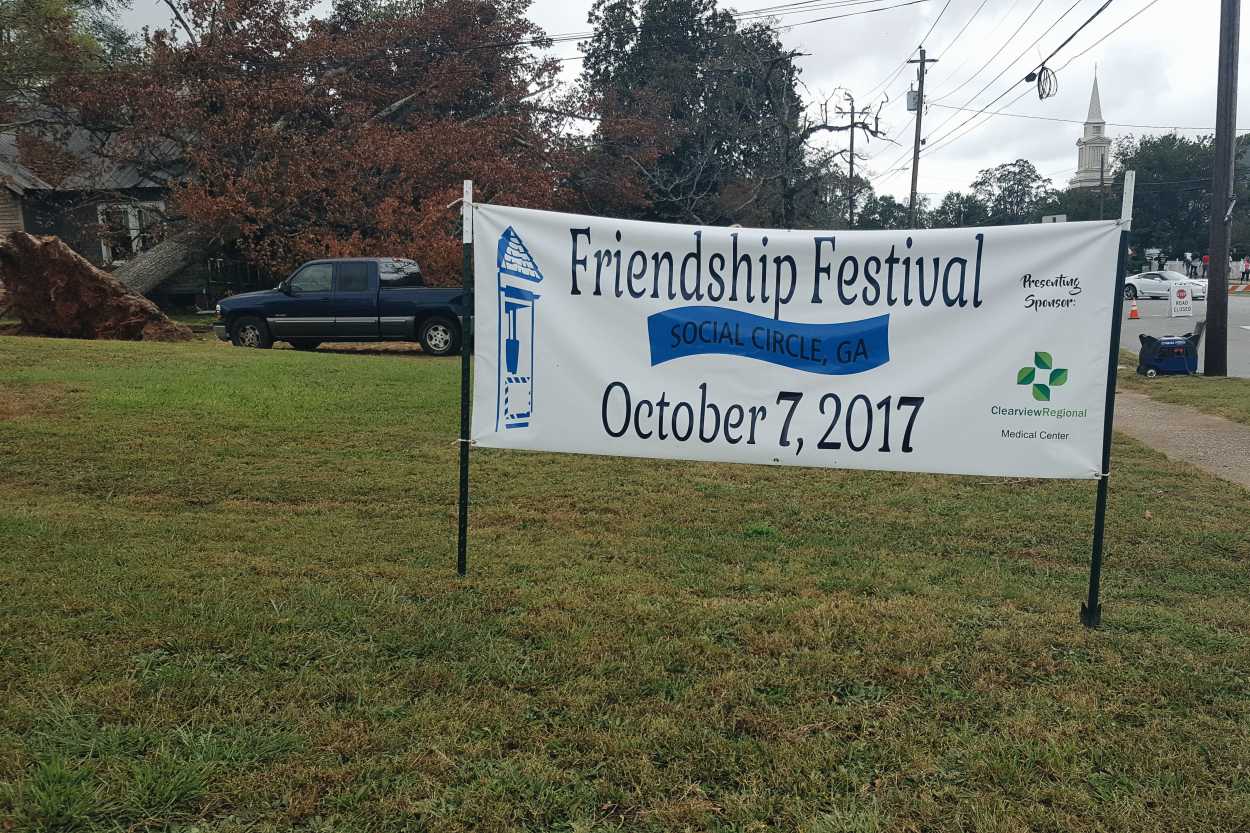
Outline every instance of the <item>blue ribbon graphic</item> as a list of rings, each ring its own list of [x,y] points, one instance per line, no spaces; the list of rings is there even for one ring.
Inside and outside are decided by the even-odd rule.
[[[889,362],[888,314],[853,322],[818,324],[788,322],[731,309],[709,306],[689,306],[650,315],[647,322],[652,366],[682,357],[706,354],[736,355],[809,372],[830,375],[845,375],[863,372]]]

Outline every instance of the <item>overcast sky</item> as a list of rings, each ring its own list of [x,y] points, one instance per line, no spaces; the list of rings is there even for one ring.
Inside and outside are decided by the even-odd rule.
[[[930,105],[922,123],[930,151],[921,156],[919,191],[937,200],[947,191],[966,188],[980,169],[1024,157],[1061,187],[1075,171],[1080,124],[1003,116],[979,116],[960,129],[964,120],[1011,87],[1011,91],[988,110],[1084,121],[1096,64],[1103,110],[1110,136],[1168,132],[1113,123],[1185,128],[1187,133],[1211,132],[1214,123],[1219,5],[1215,0],[1115,0],[1047,65],[1057,70],[1058,94],[1043,101],[1020,79],[1095,12],[1104,0],[921,0],[899,8],[817,22],[806,21],[901,4],[908,0],[741,0],[721,5],[741,12],[786,6],[774,19],[786,46],[802,51],[802,78],[815,101],[844,88],[855,94],[857,107],[890,97],[881,112],[881,124],[900,144],[874,140],[856,147],[870,157],[859,164],[872,178],[876,189],[906,199],[910,183],[910,151],[915,123],[905,107],[906,90],[915,77],[914,66],[895,72],[923,38],[929,56],[940,60],[930,67],[925,89]],[[530,15],[549,35],[585,31],[591,0],[535,0]],[[166,25],[169,14],[158,0],[135,0],[125,21],[134,28]],[[1248,26],[1242,26],[1240,124],[1250,125],[1250,75],[1245,70]],[[579,55],[576,44],[557,45],[552,54],[563,57]],[[570,60],[568,73],[576,73],[579,62]],[[1136,13],[1136,17],[1095,45]],[[1093,46],[1062,69],[1058,67]]]

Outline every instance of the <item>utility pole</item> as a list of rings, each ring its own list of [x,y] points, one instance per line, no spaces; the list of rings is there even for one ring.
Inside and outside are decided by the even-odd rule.
[[[1105,185],[1105,152],[1100,158],[1100,179],[1099,183],[1100,191],[1099,216],[1100,221],[1104,218],[1104,208],[1106,192]]]
[[[1238,75],[1238,52],[1240,0],[1222,0],[1219,42],[1215,152],[1208,254],[1210,259],[1208,278],[1206,342],[1204,372],[1206,376],[1227,376],[1228,299],[1227,290],[1229,247],[1229,222],[1233,207],[1233,187]]]
[[[935,63],[938,59],[927,59],[923,44],[919,49],[919,59],[909,59],[908,63],[918,63],[918,86],[911,183],[909,210],[909,224],[911,228],[916,228],[917,210],[918,162],[921,143],[922,117],[924,106],[924,87],[927,63]]]
[[[854,178],[855,154],[854,144],[856,111],[853,96],[848,91],[847,96],[850,103],[850,123],[849,170],[847,190],[848,210],[848,228],[854,229],[854,191],[855,187]]]

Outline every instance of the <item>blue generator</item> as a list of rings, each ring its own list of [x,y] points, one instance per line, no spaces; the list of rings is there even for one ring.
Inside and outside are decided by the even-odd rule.
[[[1141,348],[1136,372],[1150,378],[1160,375],[1191,375],[1196,373],[1198,368],[1198,349],[1205,322],[1200,322],[1194,332],[1178,336],[1172,335],[1157,337],[1144,334],[1140,335]]]

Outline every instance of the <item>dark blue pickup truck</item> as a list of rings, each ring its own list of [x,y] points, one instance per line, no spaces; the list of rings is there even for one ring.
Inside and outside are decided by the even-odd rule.
[[[417,262],[398,258],[318,259],[304,264],[272,290],[245,293],[225,298],[217,306],[217,319],[212,327],[218,338],[242,347],[268,348],[276,341],[286,342],[297,349],[313,350],[323,342],[418,341],[426,353],[442,356],[459,352],[461,333],[459,319],[464,291],[459,288],[425,287]]]

